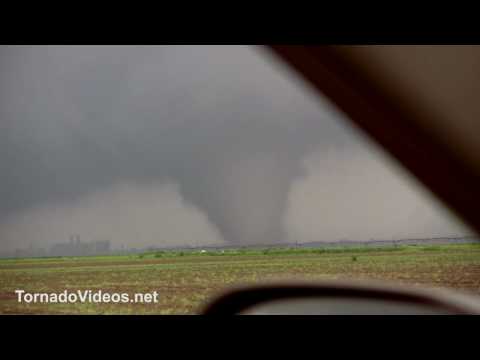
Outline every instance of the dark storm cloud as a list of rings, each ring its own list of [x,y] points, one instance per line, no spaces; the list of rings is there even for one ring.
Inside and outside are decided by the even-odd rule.
[[[295,87],[268,62],[261,59],[250,49],[239,47],[180,47],[4,47],[1,51],[1,78],[0,103],[3,128],[0,136],[2,175],[0,186],[2,201],[0,211],[1,216],[46,202],[71,200],[122,180],[175,179],[184,197],[203,210],[229,241],[246,241],[246,225],[261,221],[263,228],[248,234],[251,241],[274,241],[282,238],[281,219],[289,186],[294,175],[299,173],[300,159],[314,144],[338,145],[342,135],[331,122],[322,123],[327,113],[316,100]]]
[[[108,191],[117,184],[176,183],[183,199],[205,213],[211,223],[217,227],[226,241],[238,243],[282,241],[285,237],[284,220],[290,186],[304,174],[302,159],[314,150],[320,154],[334,149],[355,151],[358,142],[338,120],[341,116],[325,103],[321,102],[282,71],[279,67],[250,48],[216,46],[122,47],[64,47],[2,47],[0,51],[0,171],[0,220],[46,205],[74,202],[103,190]]]

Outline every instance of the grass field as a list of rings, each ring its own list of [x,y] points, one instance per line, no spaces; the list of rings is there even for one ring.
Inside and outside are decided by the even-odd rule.
[[[168,251],[116,256],[7,259],[0,260],[0,313],[6,314],[197,314],[207,299],[232,285],[289,279],[302,279],[307,280],[348,278],[389,280],[413,284],[455,288],[480,294],[480,244],[455,244],[451,245],[368,247],[357,247],[322,249],[287,249],[283,248],[259,249],[245,249],[201,252]],[[132,298],[135,293],[159,292],[158,303],[111,303],[107,304],[91,303],[18,303],[15,289],[21,289],[31,293],[60,293],[64,291],[91,290],[112,293],[128,293]]]

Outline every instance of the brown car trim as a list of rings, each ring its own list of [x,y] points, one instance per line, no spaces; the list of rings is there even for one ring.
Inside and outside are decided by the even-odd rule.
[[[357,68],[331,46],[288,46],[276,45],[268,47],[289,65],[298,72],[318,91],[322,93],[348,115],[351,120],[367,133],[409,170],[428,188],[432,191],[477,232],[480,230],[480,212],[478,206],[480,202],[480,176],[448,147],[438,141],[418,125],[417,117],[426,115],[417,113],[397,99],[378,88]]]

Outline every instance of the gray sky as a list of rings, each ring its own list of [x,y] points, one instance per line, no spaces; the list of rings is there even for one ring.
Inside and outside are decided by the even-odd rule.
[[[1,46],[0,54],[0,250],[66,241],[70,234],[80,234],[84,240],[110,239],[114,246],[200,245],[226,242],[239,244],[349,239],[354,240],[461,234],[467,231],[417,189],[399,169],[343,122],[342,115],[325,101],[320,101],[296,78],[262,52],[250,47],[236,46],[99,46],[11,47]]]

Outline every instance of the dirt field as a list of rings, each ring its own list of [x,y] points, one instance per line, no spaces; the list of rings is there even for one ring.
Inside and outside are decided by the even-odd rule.
[[[303,279],[307,280],[345,278],[356,279],[381,279],[413,284],[455,288],[480,294],[480,245],[464,244],[460,245],[410,246],[376,248],[306,249],[240,250],[221,252],[192,253],[184,252],[161,252],[137,255],[72,258],[9,259],[0,260],[0,313],[6,314],[194,314],[199,312],[207,299],[233,285],[284,279]],[[127,293],[132,297],[137,293],[158,292],[158,303],[101,303],[90,302],[62,303],[18,302],[15,292],[17,288],[32,293],[61,293],[66,290],[70,292],[89,290],[107,293]]]

